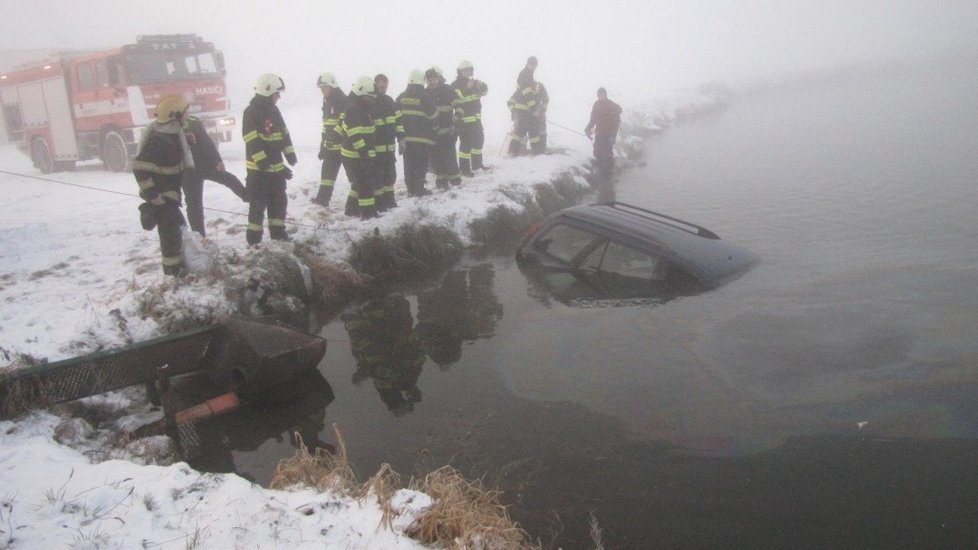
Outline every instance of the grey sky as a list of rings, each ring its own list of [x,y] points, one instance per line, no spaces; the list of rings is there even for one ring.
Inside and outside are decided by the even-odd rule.
[[[392,91],[400,91],[411,68],[438,64],[451,76],[459,59],[469,59],[476,65],[476,75],[490,83],[492,94],[504,102],[528,54],[540,58],[539,76],[556,100],[590,101],[599,84],[608,87],[613,96],[636,98],[706,81],[775,76],[783,72],[829,67],[849,62],[956,51],[978,52],[978,3],[974,0],[735,0],[494,1],[490,2],[446,1],[272,1],[4,0],[0,49],[69,48],[112,46],[132,41],[137,34],[195,32],[216,43],[226,53],[233,98],[248,97],[254,78],[265,71],[282,74],[295,99],[316,98],[315,77],[325,69],[334,72],[345,85],[361,74],[388,73]]]

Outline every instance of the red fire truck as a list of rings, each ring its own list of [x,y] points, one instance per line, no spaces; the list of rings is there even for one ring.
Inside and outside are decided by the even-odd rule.
[[[142,128],[153,120],[155,107],[161,96],[180,94],[191,104],[190,112],[202,120],[216,142],[230,141],[236,120],[229,115],[230,106],[224,77],[225,71],[223,56],[212,44],[193,34],[138,36],[136,43],[105,51],[59,53],[37,63],[25,64],[15,70],[0,74],[0,116],[9,141],[17,143],[42,173],[73,169],[77,161],[101,159],[107,170],[125,171],[136,151]]]

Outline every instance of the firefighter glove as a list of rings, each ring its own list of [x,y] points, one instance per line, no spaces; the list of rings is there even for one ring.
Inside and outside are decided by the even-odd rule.
[[[398,145],[398,154],[403,156],[405,148],[405,143],[403,142],[399,142]]]
[[[293,176],[293,172],[290,168],[286,167],[283,168],[283,173],[285,180],[291,180]]]
[[[155,228],[157,224],[157,221],[154,207],[149,202],[141,203],[138,208],[140,213],[140,222],[144,230],[149,231]]]
[[[326,150],[321,148],[319,151],[318,155],[318,159],[321,160],[325,160],[326,156]]]
[[[285,155],[286,159],[290,165],[294,166],[297,162],[297,158],[295,153],[288,153]]]

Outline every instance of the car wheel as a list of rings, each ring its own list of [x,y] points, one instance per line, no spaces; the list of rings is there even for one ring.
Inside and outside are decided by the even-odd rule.
[[[109,131],[106,135],[103,141],[101,156],[106,169],[113,172],[121,172],[126,170],[129,165],[129,161],[128,152],[125,141],[119,133],[114,131]]]
[[[46,140],[42,137],[38,137],[32,142],[31,153],[32,163],[40,170],[42,174],[47,174],[54,171],[54,161],[50,149]]]

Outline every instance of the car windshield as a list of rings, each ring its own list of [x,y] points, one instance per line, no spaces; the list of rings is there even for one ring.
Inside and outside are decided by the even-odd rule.
[[[217,60],[213,52],[188,52],[167,51],[163,52],[140,53],[127,56],[127,63],[128,71],[131,82],[137,84],[167,80],[212,78],[220,75]]]

